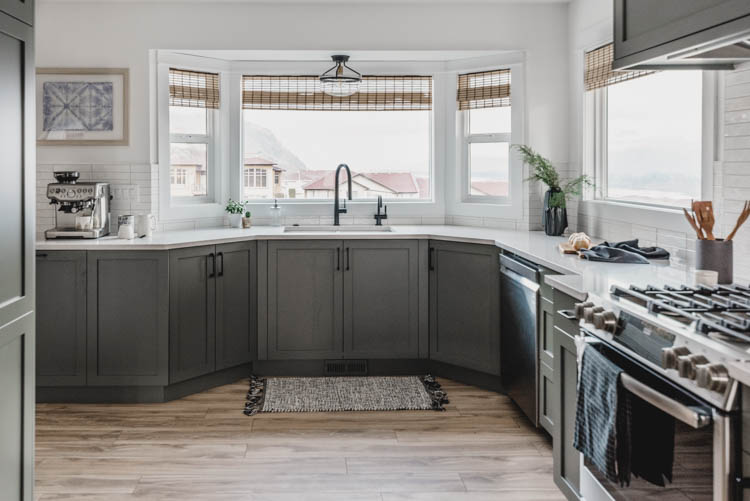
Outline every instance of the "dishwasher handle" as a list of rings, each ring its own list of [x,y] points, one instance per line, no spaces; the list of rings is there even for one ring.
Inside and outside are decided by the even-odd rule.
[[[520,276],[537,284],[540,282],[539,277],[540,273],[538,268],[534,264],[520,258],[514,256],[500,255],[500,265]]]

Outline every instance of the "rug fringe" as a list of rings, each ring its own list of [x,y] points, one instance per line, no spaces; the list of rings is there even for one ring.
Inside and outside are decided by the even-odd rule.
[[[250,387],[246,399],[244,414],[248,416],[252,416],[258,413],[263,407],[265,396],[266,379],[252,375],[249,377]]]
[[[449,403],[446,393],[442,389],[441,385],[436,380],[433,376],[429,374],[420,378],[426,390],[430,396],[432,401],[432,409],[438,411],[445,411],[444,405]]]

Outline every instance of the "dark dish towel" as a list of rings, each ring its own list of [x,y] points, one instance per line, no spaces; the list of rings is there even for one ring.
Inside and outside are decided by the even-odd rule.
[[[615,243],[604,242],[588,250],[581,250],[582,256],[591,261],[597,261],[617,263],[642,264],[648,264],[650,259],[670,259],[670,253],[664,249],[659,247],[639,247],[638,243],[638,239],[634,239]]]
[[[672,474],[673,470],[675,438],[675,419],[635,395],[628,394],[630,426],[630,467],[632,474],[658,486],[665,486],[665,480],[671,483],[673,478]]]
[[[588,260],[593,261],[616,263],[643,264],[649,264],[648,259],[636,253],[623,249],[610,246],[606,241],[604,243],[593,247],[590,249],[582,249],[580,252],[581,256]]]
[[[589,344],[584,348],[581,365],[574,436],[574,447],[578,450],[612,482],[629,483],[628,421],[619,380],[622,369],[605,357]]]
[[[670,259],[670,253],[664,249],[659,247],[639,247],[638,243],[639,239],[634,239],[611,244],[605,242],[601,245],[608,245],[608,246],[624,250],[634,253],[649,259]]]

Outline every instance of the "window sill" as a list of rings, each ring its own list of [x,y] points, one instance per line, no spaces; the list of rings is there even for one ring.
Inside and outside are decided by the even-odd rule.
[[[664,228],[677,231],[687,231],[687,224],[681,209],[675,208],[659,207],[609,200],[584,200],[579,203],[579,212],[589,216],[605,219],[609,219],[636,225]]]

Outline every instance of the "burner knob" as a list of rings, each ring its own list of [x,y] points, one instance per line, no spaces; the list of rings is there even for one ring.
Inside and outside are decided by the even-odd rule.
[[[680,377],[692,379],[695,379],[697,371],[696,366],[709,363],[705,356],[698,354],[689,354],[689,355],[678,356],[678,369]]]
[[[671,347],[663,348],[661,354],[661,360],[662,368],[667,369],[678,369],[678,357],[688,355],[690,354],[690,350],[687,347],[681,346],[677,347]]]
[[[578,303],[575,303],[574,307],[575,309],[575,313],[576,319],[580,320],[583,318],[584,314],[584,309],[587,308],[592,307],[595,305],[591,302],[582,302]]]
[[[593,323],[596,328],[614,334],[616,333],[618,320],[616,314],[611,311],[601,311],[603,312],[593,314]]]
[[[727,370],[722,364],[709,364],[711,363],[697,366],[696,371],[697,375],[696,380],[699,387],[708,389],[716,392],[723,393],[726,389],[729,382],[729,375]]]
[[[604,308],[600,306],[595,306],[593,307],[588,307],[584,308],[583,313],[583,318],[586,323],[593,323],[593,318],[596,313],[604,312]]]

